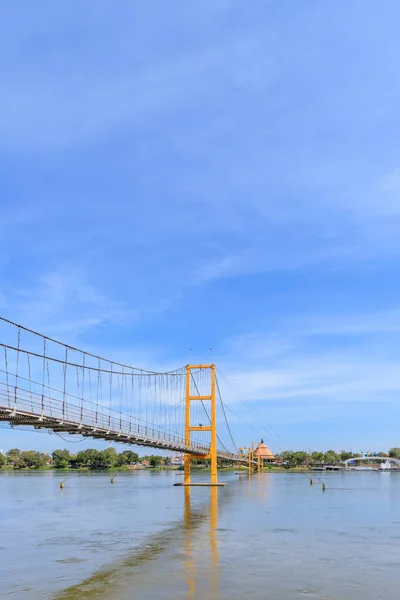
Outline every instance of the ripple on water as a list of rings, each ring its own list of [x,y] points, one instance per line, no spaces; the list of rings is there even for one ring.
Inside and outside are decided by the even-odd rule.
[[[80,558],[76,557],[68,557],[70,558],[60,559],[56,560],[55,562],[63,564],[72,564],[84,562],[87,562],[87,559]]]
[[[226,488],[218,490],[218,506],[211,504],[209,491],[192,490],[190,508],[175,488],[161,487],[149,484],[147,475],[137,477],[138,500],[133,512],[129,495],[121,496],[119,510],[115,512],[115,491],[105,477],[101,500],[95,504],[90,482],[82,476],[62,499],[62,513],[58,503],[34,506],[34,520],[29,504],[17,524],[13,521],[2,523],[1,544],[3,548],[1,597],[32,600],[51,598],[74,600],[146,600],[190,597],[194,600],[241,600],[245,598],[283,600],[396,600],[400,563],[400,519],[396,517],[400,491],[400,479],[392,479],[390,489],[385,488],[382,503],[382,485],[377,480],[375,492],[370,490],[372,479],[366,476],[365,483],[357,476],[336,479],[336,488],[342,481],[352,494],[317,494],[307,485],[300,487],[296,475],[277,474],[259,481],[249,480],[245,486],[233,481]],[[23,489],[3,489],[0,475],[1,511],[10,512]],[[40,494],[42,482],[33,475],[29,487],[31,502]],[[75,508],[79,494],[79,511]],[[258,493],[265,492],[261,502]]]

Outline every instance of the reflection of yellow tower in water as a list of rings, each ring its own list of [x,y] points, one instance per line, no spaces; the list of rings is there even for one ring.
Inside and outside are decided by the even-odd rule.
[[[219,583],[218,560],[218,544],[216,534],[216,530],[218,519],[218,488],[210,487],[209,518],[210,563],[211,561],[209,590],[211,594],[210,598],[216,599],[217,597]],[[195,586],[196,572],[196,567],[193,558],[193,526],[191,510],[191,506],[190,487],[186,487],[184,497],[185,550],[186,559],[185,562],[186,576],[188,588],[187,599],[193,598],[196,590]]]
[[[257,480],[257,495],[259,499],[265,499],[266,497],[266,489],[265,484],[266,480],[265,476],[261,473],[256,474]]]
[[[274,475],[271,473],[265,473],[262,472],[251,475],[250,473],[246,480],[241,481],[242,485],[247,487],[247,498],[250,500],[254,500],[257,496],[257,500],[260,501],[265,502],[271,495],[274,482]]]
[[[190,497],[191,491],[190,487],[184,487],[184,517],[185,539],[185,556],[186,554],[185,565],[186,575],[188,586],[188,591],[187,598],[192,598],[195,591],[195,568],[192,556],[192,532],[191,509]]]
[[[218,519],[218,488],[212,487],[210,490],[210,527],[209,531],[211,552],[210,586],[210,591],[213,592],[213,598],[216,598],[215,594],[218,592],[219,581],[218,560],[218,545],[216,535],[216,531]]]

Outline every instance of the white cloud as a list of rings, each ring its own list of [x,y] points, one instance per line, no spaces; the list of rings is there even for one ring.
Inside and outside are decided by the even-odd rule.
[[[296,358],[278,369],[267,368],[255,371],[250,369],[244,373],[239,373],[231,379],[239,389],[245,390],[246,396],[257,401],[264,401],[284,399],[292,399],[315,403],[316,398],[320,402],[330,404],[333,411],[336,404],[344,402],[358,402],[378,401],[392,392],[397,395],[390,400],[397,402],[397,396],[400,392],[400,377],[397,361],[393,360],[391,364],[384,363],[378,364],[373,360],[351,360],[351,356],[338,358],[326,356],[322,357],[317,355],[306,359]]]
[[[220,347],[219,363],[223,372],[235,389],[240,391],[239,395],[223,383],[225,396],[228,401],[237,404],[241,396],[257,403],[265,413],[269,406],[281,405],[280,412],[285,413],[289,402],[291,410],[298,404],[297,414],[302,411],[314,419],[320,414],[321,419],[326,417],[327,412],[333,415],[353,404],[384,402],[397,406],[400,395],[400,381],[398,340],[400,329],[400,312],[394,311],[364,314],[323,316],[288,318],[274,324],[274,330],[267,333],[255,333],[228,339]],[[330,337],[335,336],[335,344],[320,339],[325,336]]]
[[[106,323],[117,322],[121,318],[131,319],[136,317],[135,312],[126,310],[114,300],[109,299],[92,287],[82,272],[74,269],[65,268],[42,275],[34,285],[10,288],[3,295],[2,311],[14,320],[19,320],[20,324],[51,336],[58,336],[67,337],[69,343],[83,334]]]

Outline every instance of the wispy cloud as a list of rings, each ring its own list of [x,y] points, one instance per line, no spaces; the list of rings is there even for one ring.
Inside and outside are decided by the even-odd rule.
[[[31,286],[9,289],[7,294],[3,294],[2,313],[19,320],[21,324],[49,335],[67,337],[70,344],[75,339],[91,330],[112,322],[117,323],[122,316],[127,319],[134,318],[135,314],[124,309],[114,300],[107,298],[88,283],[82,272],[65,268],[61,271],[47,273]]]
[[[394,441],[395,433],[390,419],[399,414],[400,381],[398,339],[399,312],[395,310],[363,314],[322,316],[298,315],[276,323],[270,332],[259,332],[228,339],[221,345],[218,363],[228,380],[229,385],[220,377],[224,398],[238,414],[264,432],[267,439],[279,448],[287,446],[276,434],[276,429],[287,439],[303,446],[307,443],[302,429],[292,429],[296,423],[307,424],[307,434],[316,439],[321,438],[317,428],[324,432],[327,445],[333,445],[337,439],[341,439],[341,427],[345,436],[349,435],[348,430],[353,428],[354,439],[363,438],[359,423],[367,423],[368,431],[384,427],[389,438]]]

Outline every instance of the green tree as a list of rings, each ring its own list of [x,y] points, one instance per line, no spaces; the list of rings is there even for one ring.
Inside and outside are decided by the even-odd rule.
[[[71,465],[77,468],[100,469],[107,469],[116,466],[118,458],[118,454],[114,448],[108,448],[101,451],[94,449],[88,449],[81,451],[79,451],[75,457],[71,457]]]
[[[7,463],[7,459],[5,455],[3,455],[0,451],[0,467],[5,465]]]
[[[287,467],[292,468],[302,466],[306,466],[310,462],[311,458],[307,452],[303,451],[293,451],[287,450],[289,451],[283,451],[280,455],[280,457]]]
[[[130,463],[127,457],[127,456],[122,453],[120,453],[117,458],[116,465],[116,466],[121,467],[119,466],[124,466]]]
[[[162,461],[163,460],[161,456],[156,455],[152,455],[149,459],[149,463],[151,467],[158,467],[161,465]]]
[[[294,453],[294,458],[295,466],[306,466],[310,461],[310,456],[307,452],[303,451],[298,451]]]
[[[52,457],[53,463],[55,468],[66,468],[70,466],[71,462],[71,456],[69,450],[65,449],[64,450],[58,449],[54,451],[53,450]]]
[[[79,468],[90,468],[88,469],[99,468],[97,467],[99,460],[99,451],[95,449],[87,449],[78,452],[73,460],[73,465]]]
[[[337,454],[334,450],[329,450],[325,453],[324,458],[324,462],[327,464],[336,464],[338,461],[339,463],[339,458]]]
[[[45,466],[50,457],[46,454],[34,451],[26,451],[22,452],[18,460],[20,461],[20,467],[39,468]]]
[[[324,453],[319,451],[315,451],[311,453],[311,459],[312,463],[316,464],[321,463],[324,461]]]
[[[20,449],[16,448],[12,449],[10,449],[6,454],[6,456],[8,464],[13,464],[13,465],[17,464],[19,460],[22,453]]]
[[[400,448],[396,447],[389,449],[389,456],[393,458],[400,459]]]
[[[139,457],[137,453],[130,450],[126,450],[121,453],[128,458],[128,462],[131,463],[136,463],[139,461]]]
[[[348,451],[341,451],[340,456],[340,460],[344,461],[349,459],[353,457],[353,453]]]
[[[277,458],[279,458],[284,462],[289,462],[291,459],[293,452],[288,450],[284,450],[286,451],[282,451],[279,455],[278,453]]]
[[[118,458],[118,454],[114,448],[111,447],[106,449],[99,452],[98,457],[96,463],[93,468],[107,469],[115,466],[117,462]]]
[[[137,463],[139,460],[138,454],[130,450],[126,450],[124,451],[118,455],[117,459],[116,466],[121,466],[133,463]]]

